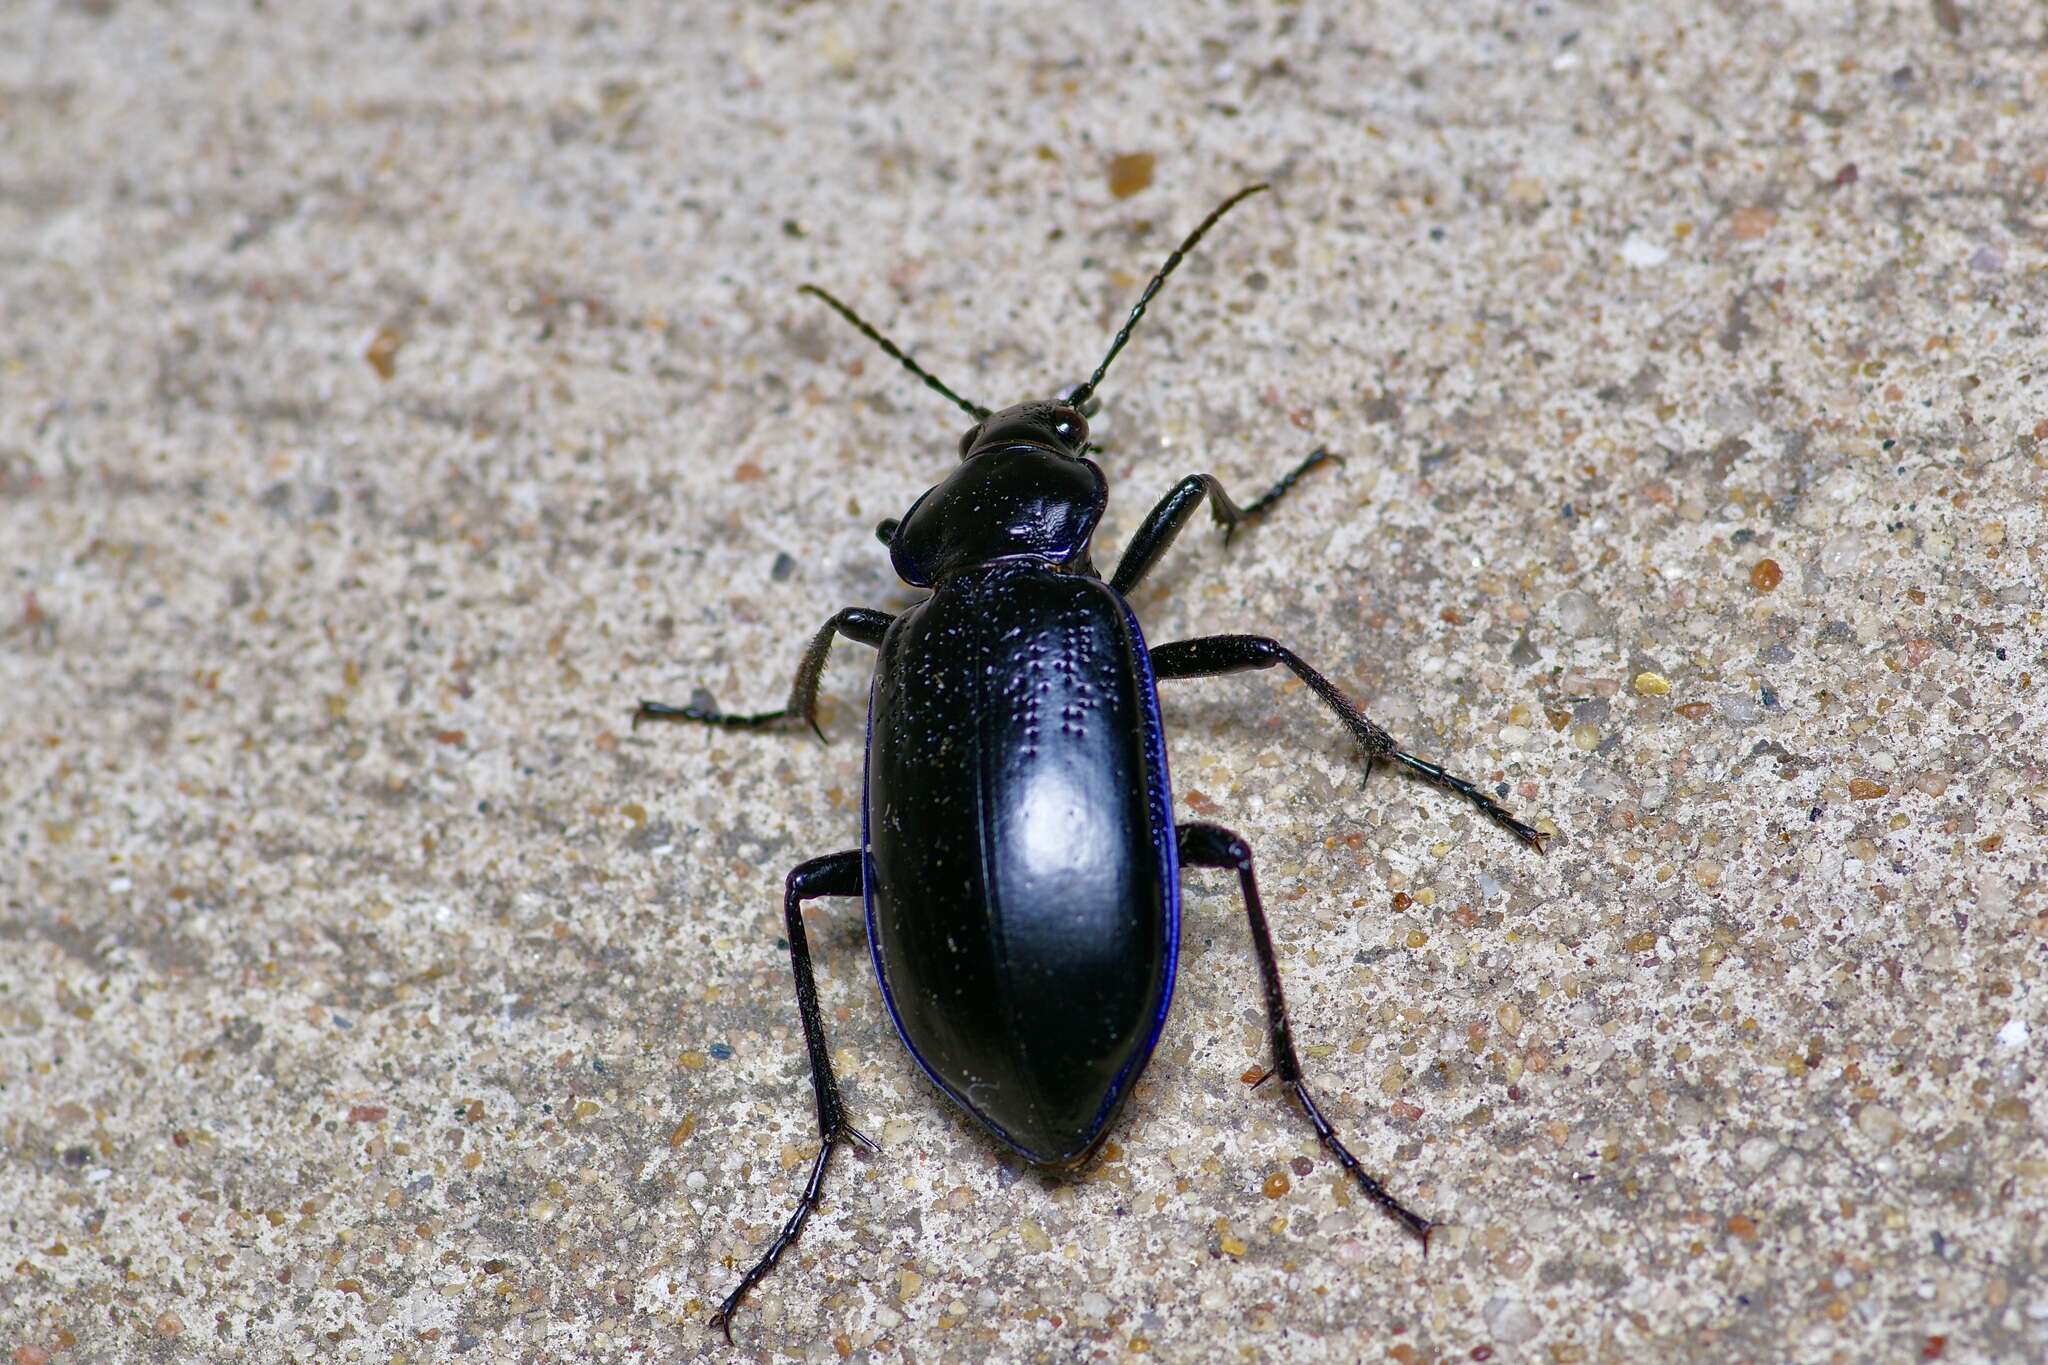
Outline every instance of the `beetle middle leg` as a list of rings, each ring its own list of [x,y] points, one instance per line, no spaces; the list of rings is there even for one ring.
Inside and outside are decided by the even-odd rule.
[[[1373,1202],[1422,1240],[1426,1251],[1432,1221],[1406,1208],[1364,1169],[1356,1157],[1347,1149],[1310,1095],[1293,1043],[1275,953],[1254,874],[1252,853],[1242,837],[1220,826],[1190,822],[1176,826],[1179,855],[1182,865],[1231,869],[1238,874],[1264,990],[1274,1074],[1297,1100],[1321,1141]]]
[[[1289,491],[1303,475],[1325,463],[1341,463],[1341,458],[1319,447],[1261,496],[1240,509],[1215,477],[1204,473],[1185,477],[1156,505],[1130,541],[1112,577],[1111,584],[1120,593],[1128,595],[1163,555],[1206,495],[1214,518],[1225,529],[1226,544],[1239,526],[1257,519]]]
[[[644,699],[634,712],[633,727],[647,720],[689,721],[726,727],[751,729],[784,728],[807,723],[822,742],[826,739],[816,719],[817,692],[834,636],[841,634],[859,643],[878,648],[894,618],[884,612],[861,608],[848,608],[839,612],[817,632],[802,656],[786,706],[777,711],[749,714],[729,713],[694,705],[679,706]]]
[[[763,1257],[746,1274],[709,1321],[731,1340],[730,1321],[747,1293],[771,1271],[787,1248],[796,1241],[806,1220],[821,1201],[825,1174],[835,1149],[849,1141],[873,1153],[877,1146],[848,1123],[829,1056],[802,916],[801,901],[822,896],[859,896],[863,893],[864,856],[856,849],[811,859],[791,870],[786,881],[785,918],[799,1009],[809,1057],[822,1145],[797,1206]]]
[[[1451,774],[1440,766],[1399,749],[1388,732],[1367,717],[1336,685],[1294,653],[1268,637],[1225,635],[1191,639],[1155,646],[1150,652],[1154,675],[1159,679],[1207,677],[1284,665],[1297,675],[1340,719],[1366,753],[1369,775],[1371,762],[1381,759],[1394,763],[1440,789],[1468,800],[1492,821],[1541,854],[1546,835],[1520,820],[1470,780]]]

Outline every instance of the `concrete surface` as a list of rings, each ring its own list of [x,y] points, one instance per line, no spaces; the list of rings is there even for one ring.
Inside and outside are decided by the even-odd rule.
[[[2048,634],[2042,623],[2048,444],[2048,11],[2007,3],[1087,6],[234,5],[24,0],[0,10],[0,755],[0,1203],[7,1211],[0,1340],[15,1360],[1125,1360],[2038,1360],[2048,1357],[2048,982]],[[1449,1223],[1428,1256],[1353,1195],[1284,1103],[1241,1079],[1266,1059],[1250,949],[1232,888],[1190,875],[1182,997],[1109,1155],[1076,1181],[1023,1173],[927,1087],[890,1031],[849,905],[811,911],[829,1026],[852,1113],[886,1151],[838,1167],[824,1212],[721,1344],[703,1320],[786,1214],[815,1140],[777,901],[789,865],[856,841],[864,651],[844,649],[826,679],[834,742],[627,728],[636,697],[775,705],[807,633],[841,604],[907,605],[870,530],[947,470],[961,418],[792,287],[825,281],[970,395],[1000,404],[1082,376],[1177,233],[1251,179],[1272,179],[1171,284],[1106,386],[1111,548],[1179,475],[1206,469],[1249,496],[1316,441],[1350,456],[1226,552],[1206,525],[1185,536],[1136,603],[1153,637],[1269,629],[1353,688],[1395,732],[1559,831],[1539,860],[1433,792],[1359,764],[1310,697],[1267,676],[1173,685],[1165,702],[1181,808],[1241,829],[1258,848],[1301,1038],[1326,1108],[1399,1195]]]

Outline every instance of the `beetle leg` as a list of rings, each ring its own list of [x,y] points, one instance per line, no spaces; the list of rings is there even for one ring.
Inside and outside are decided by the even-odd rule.
[[[1234,869],[1238,874],[1264,990],[1273,1068],[1267,1077],[1277,1077],[1299,1103],[1322,1143],[1357,1182],[1372,1201],[1424,1242],[1425,1251],[1433,1222],[1405,1207],[1362,1167],[1361,1163],[1344,1145],[1309,1093],[1293,1042],[1273,944],[1254,875],[1252,853],[1242,837],[1220,826],[1189,822],[1176,826],[1179,855],[1182,865]]]
[[[796,1241],[806,1220],[822,1199],[824,1177],[835,1149],[844,1142],[851,1142],[871,1152],[879,1149],[847,1122],[829,1055],[800,906],[804,899],[825,896],[857,896],[863,894],[863,854],[857,849],[808,860],[791,871],[786,881],[785,918],[798,1004],[808,1052],[823,1144],[796,1208],[764,1255],[722,1303],[708,1324],[722,1330],[730,1343],[730,1320],[749,1291],[771,1271],[787,1248]]]
[[[1150,655],[1156,679],[1208,677],[1284,664],[1336,713],[1365,752],[1368,769],[1376,758],[1395,763],[1440,789],[1466,799],[1498,825],[1541,854],[1547,835],[1524,823],[1473,782],[1450,773],[1438,765],[1400,750],[1387,732],[1371,720],[1332,682],[1288,649],[1266,636],[1206,636],[1152,647]]]
[[[633,716],[633,728],[648,720],[678,720],[742,729],[788,728],[807,723],[823,743],[826,739],[816,719],[817,692],[834,636],[842,634],[857,642],[878,648],[894,618],[884,612],[860,608],[847,608],[838,613],[816,633],[801,659],[786,707],[772,712],[744,714],[722,712],[710,707],[693,704],[681,706],[646,700],[640,702]]]
[[[1130,541],[1110,581],[1119,593],[1128,594],[1161,557],[1206,495],[1215,520],[1224,527],[1226,545],[1239,526],[1259,518],[1294,486],[1303,475],[1324,463],[1341,462],[1341,458],[1319,447],[1261,496],[1243,508],[1237,506],[1217,479],[1207,474],[1190,475],[1179,482],[1155,507]]]

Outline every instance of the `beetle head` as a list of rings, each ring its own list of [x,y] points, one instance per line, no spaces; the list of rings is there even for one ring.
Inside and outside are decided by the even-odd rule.
[[[1083,453],[1089,427],[1080,409],[1056,400],[1019,404],[992,414],[965,431],[958,442],[962,460],[984,453],[1018,447],[1046,449],[1077,457]]]
[[[1106,481],[1100,469],[1083,455],[1087,437],[1087,421],[1073,405],[1053,401],[1020,404],[992,414],[967,430],[960,439],[961,463],[944,482],[925,492],[897,524],[884,523],[895,569],[907,582],[924,587],[959,569],[999,560],[1033,556],[1063,566],[1086,565],[1089,542],[1107,499]]]

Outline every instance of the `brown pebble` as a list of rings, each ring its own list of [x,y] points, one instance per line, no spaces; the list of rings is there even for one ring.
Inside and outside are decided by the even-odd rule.
[[[1889,791],[1888,785],[1863,778],[1850,779],[1848,786],[1850,794],[1855,800],[1873,800],[1887,795]]]
[[[1752,588],[1765,594],[1773,591],[1782,583],[1783,571],[1774,559],[1764,558],[1752,566],[1749,573],[1749,580]]]
[[[176,1337],[184,1331],[184,1325],[182,1321],[174,1312],[166,1311],[155,1320],[155,1331],[159,1336],[167,1338]]]
[[[1751,241],[1760,239],[1767,235],[1776,224],[1778,217],[1774,210],[1761,206],[1746,206],[1735,211],[1731,218],[1733,234],[1739,240]]]
[[[1120,199],[1128,198],[1147,188],[1152,182],[1156,159],[1152,153],[1133,153],[1112,157],[1108,170],[1108,186],[1113,196]]]
[[[1285,1172],[1275,1172],[1266,1178],[1263,1184],[1263,1192],[1268,1199],[1279,1199],[1291,1190],[1291,1180]]]
[[[396,331],[387,327],[379,330],[365,351],[364,358],[381,380],[390,380],[395,372],[395,358],[402,344],[402,338]]]

